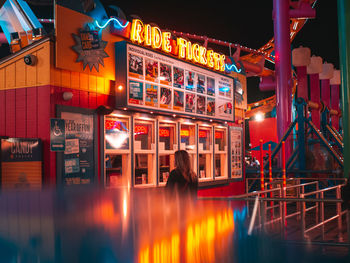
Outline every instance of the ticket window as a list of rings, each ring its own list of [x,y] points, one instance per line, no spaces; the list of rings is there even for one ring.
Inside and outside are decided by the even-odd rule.
[[[105,152],[104,156],[105,158],[105,183],[106,187],[114,187],[127,186],[131,185],[130,180],[131,182],[131,163],[130,140],[130,117],[123,117],[111,115],[105,117],[104,122]]]
[[[199,169],[198,176],[199,180],[202,180],[213,179],[213,152],[212,131],[212,127],[199,126],[198,135],[198,139]]]
[[[227,145],[227,129],[225,128],[215,128],[215,136],[214,134],[215,141],[214,146],[215,158],[214,162],[215,168],[215,178],[227,178],[228,174],[228,163],[227,158],[228,160]]]
[[[170,123],[160,122],[158,131],[159,135],[159,145],[158,143],[159,151],[159,185],[163,185],[166,183],[171,171],[175,168],[175,151],[178,150],[177,139],[177,134],[176,123]]]
[[[196,140],[197,136],[196,135],[196,125],[194,124],[179,124],[181,125],[180,132],[180,148],[181,150],[185,150],[189,153],[193,170],[197,173],[197,153]]]
[[[140,119],[135,119],[134,124],[134,152],[135,156],[134,161],[134,180],[135,186],[140,185],[155,185],[156,181],[156,158],[155,135],[155,121],[146,120]]]

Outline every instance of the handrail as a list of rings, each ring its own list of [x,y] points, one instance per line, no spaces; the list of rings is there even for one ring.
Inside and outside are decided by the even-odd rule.
[[[315,195],[315,194],[324,192],[332,190],[339,188],[339,186],[343,186],[343,184],[339,184],[341,185],[332,186],[332,187],[325,188],[311,192],[305,193],[304,192],[304,196]]]

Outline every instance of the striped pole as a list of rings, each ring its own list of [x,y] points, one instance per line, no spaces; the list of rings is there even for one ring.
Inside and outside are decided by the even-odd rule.
[[[282,172],[283,184],[283,188],[287,187],[286,186],[286,165],[285,150],[285,141],[283,141],[282,144]]]
[[[269,144],[268,150],[269,166],[269,175],[270,189],[274,188],[272,186],[272,167],[271,150],[271,144]],[[271,219],[273,219],[274,215],[274,209],[272,207],[271,209]],[[270,203],[271,208],[273,205],[274,203],[272,200]],[[273,195],[271,191],[270,194],[270,198],[273,198]]]

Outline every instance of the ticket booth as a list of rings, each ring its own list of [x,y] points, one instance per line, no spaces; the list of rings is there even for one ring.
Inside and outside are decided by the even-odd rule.
[[[106,187],[112,187],[125,186],[130,185],[131,163],[131,146],[130,144],[131,140],[130,135],[130,117],[126,116],[114,115],[105,116],[104,122],[105,162],[105,183]]]
[[[156,132],[155,129],[156,121],[153,119],[149,119],[141,117],[135,117],[134,120],[134,127],[133,131],[134,137],[134,186],[149,185],[156,185],[156,149],[155,136]]]
[[[189,153],[192,165],[192,169],[197,173],[197,139],[196,124],[194,123],[180,123],[180,148],[181,150],[185,150]]]
[[[213,129],[211,126],[202,124],[203,125],[199,125],[198,132],[198,156],[199,168],[198,177],[200,181],[202,180],[206,180],[213,179],[213,133]]]
[[[165,185],[169,176],[171,171],[175,168],[175,151],[178,150],[177,137],[177,126],[176,122],[172,122],[164,120],[160,120],[159,123],[158,136],[159,158],[158,162],[159,164],[159,185]]]
[[[214,130],[215,136],[214,134],[215,141],[214,151],[215,159],[214,157],[215,178],[218,179],[223,178],[227,178],[228,172],[228,161],[227,144],[228,146],[227,137],[227,128],[218,126],[214,128]]]

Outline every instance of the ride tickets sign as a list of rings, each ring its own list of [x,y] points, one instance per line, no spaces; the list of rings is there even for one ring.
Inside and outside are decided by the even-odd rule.
[[[221,120],[226,121],[234,121],[234,79],[230,76],[170,56],[124,41],[116,43],[116,86],[126,87],[121,89],[116,89],[116,107],[136,107],[140,109],[145,109],[176,114],[201,117],[205,119]]]

